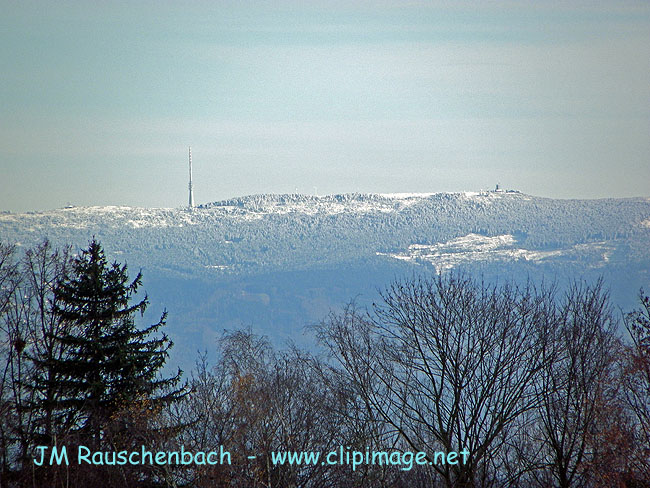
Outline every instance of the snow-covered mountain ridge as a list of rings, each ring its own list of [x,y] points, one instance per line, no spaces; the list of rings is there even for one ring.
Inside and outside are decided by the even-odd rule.
[[[78,207],[20,214],[0,214],[0,239],[26,246],[32,245],[46,236],[58,244],[71,243],[81,247],[93,234],[103,241],[108,251],[120,255],[127,254],[141,266],[166,269],[170,267],[192,274],[205,269],[236,273],[266,269],[303,269],[315,264],[343,262],[369,256],[402,256],[415,246],[443,245],[471,235],[486,237],[513,236],[509,247],[532,252],[569,250],[581,245],[599,243],[615,256],[618,243],[626,242],[626,259],[644,259],[644,246],[636,246],[650,240],[650,203],[649,199],[554,200],[510,192],[467,192],[428,194],[349,194],[318,197],[302,195],[255,195],[206,204],[192,210],[180,209],[119,207]],[[477,240],[469,240],[478,244],[476,253],[482,252]],[[513,253],[512,260],[522,256]]]
[[[202,205],[196,208],[74,207],[42,212],[0,213],[0,240],[28,248],[47,238],[55,244],[83,248],[94,235],[103,243],[109,257],[128,264],[130,269],[142,268],[148,293],[178,315],[175,319],[185,333],[190,330],[203,335],[227,326],[253,325],[273,335],[294,334],[297,327],[319,320],[327,311],[360,294],[370,296],[394,277],[462,268],[491,277],[560,279],[564,277],[604,277],[614,296],[631,304],[640,285],[650,290],[650,199],[557,200],[512,192],[467,192],[424,194],[347,194],[315,197],[306,195],[252,195]]]

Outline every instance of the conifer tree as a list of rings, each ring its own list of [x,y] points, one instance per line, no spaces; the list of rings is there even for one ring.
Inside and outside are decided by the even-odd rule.
[[[142,274],[138,273],[134,280],[129,281],[126,264],[108,263],[100,243],[93,239],[88,247],[73,262],[72,271],[58,282],[54,290],[56,311],[62,319],[70,324],[63,334],[54,338],[68,349],[70,354],[48,366],[54,370],[63,392],[58,402],[58,408],[74,413],[77,418],[77,430],[88,435],[98,444],[101,440],[103,431],[113,415],[126,405],[138,401],[147,401],[150,409],[178,399],[185,394],[184,388],[179,386],[181,371],[168,378],[160,377],[160,371],[168,357],[172,342],[165,334],[154,336],[165,324],[166,311],[157,323],[143,329],[137,328],[134,320],[137,313],[143,314],[148,304],[147,296],[131,304],[141,284]]]

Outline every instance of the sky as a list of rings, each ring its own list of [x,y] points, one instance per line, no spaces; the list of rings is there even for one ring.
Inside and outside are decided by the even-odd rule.
[[[356,1],[170,1],[44,2],[0,0],[0,210],[16,212],[52,209],[70,204],[175,207],[187,205],[187,151],[192,146],[195,198],[198,204],[251,194],[300,192],[307,194],[472,191],[501,187],[552,198],[650,197],[650,2],[604,1]]]

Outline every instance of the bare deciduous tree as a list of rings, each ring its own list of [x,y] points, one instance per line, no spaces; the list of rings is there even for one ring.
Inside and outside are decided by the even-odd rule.
[[[4,453],[11,453],[13,459],[4,467],[5,476],[31,475],[25,471],[32,467],[29,456],[34,446],[50,440],[63,432],[54,428],[53,412],[51,405],[59,387],[55,378],[48,378],[47,368],[39,368],[35,362],[63,354],[63,350],[52,340],[52,334],[58,332],[62,326],[61,320],[52,313],[53,290],[54,284],[69,263],[67,250],[58,251],[47,241],[25,252],[21,261],[11,261],[12,255],[7,253],[8,247],[3,248],[0,266],[4,271],[0,273],[0,283],[5,293],[2,298],[4,305],[0,318],[0,326],[3,337],[3,366],[2,391],[3,405],[9,405],[3,429],[3,443],[8,443]]]
[[[7,314],[11,308],[12,300],[15,295],[15,291],[20,282],[18,272],[18,268],[15,258],[15,247],[0,243],[0,365],[1,369],[0,385],[0,486],[8,486],[12,463],[12,458],[15,435],[15,411],[13,399],[13,368],[17,351],[16,334],[13,327],[8,323]]]
[[[342,315],[334,315],[320,328],[320,337],[333,353],[370,410],[413,450],[427,451],[430,462],[434,461],[434,451],[461,451],[465,448],[471,453],[465,463],[432,465],[449,487],[486,486],[497,481],[499,474],[490,469],[488,460],[498,458],[498,451],[502,446],[501,433],[524,413],[535,407],[538,400],[534,394],[534,382],[542,369],[551,358],[541,354],[547,331],[548,294],[534,292],[531,288],[519,289],[508,286],[486,286],[467,277],[451,274],[434,280],[419,279],[393,283],[382,296],[383,302],[375,305],[371,313],[362,314],[349,307]]]
[[[593,286],[575,284],[568,291],[562,303],[558,304],[557,317],[544,352],[554,358],[542,371],[541,380],[536,383],[539,406],[536,425],[529,433],[535,444],[535,458],[530,460],[538,468],[532,471],[539,486],[557,486],[561,487],[588,486],[597,478],[610,487],[618,483],[616,463],[620,460],[615,452],[625,444],[625,435],[621,428],[624,421],[618,402],[616,358],[619,342],[616,336],[617,322],[611,313],[608,297],[599,281]]]
[[[182,434],[182,442],[196,450],[208,450],[223,445],[232,453],[232,465],[213,467],[186,473],[193,486],[299,487],[314,487],[343,486],[346,478],[356,478],[344,467],[328,466],[321,464],[274,464],[271,453],[275,451],[308,452],[326,452],[353,443],[353,432],[347,430],[341,408],[345,408],[338,391],[326,383],[322,368],[315,366],[316,359],[295,349],[279,353],[274,351],[266,339],[255,335],[250,330],[225,333],[219,343],[220,357],[214,369],[208,368],[206,361],[200,361],[192,382],[192,392],[186,400],[175,408],[177,417],[195,420]]]
[[[626,366],[624,380],[624,389],[625,399],[634,419],[634,454],[632,458],[633,478],[650,480],[650,298],[641,291],[640,296],[641,308],[625,316],[625,324],[631,338],[632,343],[626,353]]]

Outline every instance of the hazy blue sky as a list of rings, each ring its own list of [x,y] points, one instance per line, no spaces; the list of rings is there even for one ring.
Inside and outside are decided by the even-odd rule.
[[[33,2],[0,0],[0,209],[16,211],[99,204],[176,207],[187,203],[187,145],[192,145],[197,203],[254,193],[317,193],[462,191],[492,188],[497,183],[535,195],[562,197],[650,196],[650,2],[522,2],[380,1],[206,2]]]

